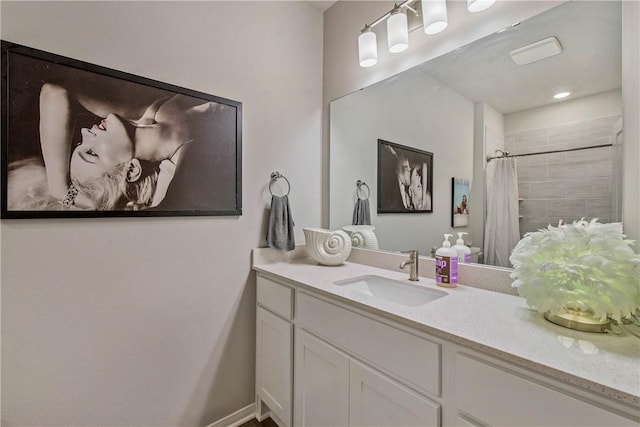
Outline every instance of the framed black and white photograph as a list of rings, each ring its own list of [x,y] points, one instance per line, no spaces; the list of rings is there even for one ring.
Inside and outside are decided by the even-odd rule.
[[[2,218],[50,218],[73,217],[242,215],[242,103],[15,44],[2,40]]]
[[[433,153],[379,139],[378,144],[378,202],[377,213],[433,213],[432,200],[433,178]]]
[[[469,225],[469,214],[470,190],[469,179],[452,177],[452,206],[451,227],[464,227]]]

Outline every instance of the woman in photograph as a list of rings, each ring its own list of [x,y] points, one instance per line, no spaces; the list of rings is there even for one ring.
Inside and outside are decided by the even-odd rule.
[[[464,194],[463,193],[460,204],[457,208],[457,212],[455,213],[462,214],[468,214],[467,200],[467,196]]]
[[[382,187],[382,205],[387,209],[397,211],[406,210],[410,205],[409,196],[407,192],[411,177],[410,173],[411,167],[407,158],[392,147],[388,145],[384,144],[381,154],[380,165],[382,179],[380,183]]]
[[[31,160],[17,162],[9,166],[8,193],[8,208],[24,210],[84,209],[89,210],[137,210],[157,206],[164,197],[184,147],[192,141],[190,134],[191,119],[207,111],[211,103],[180,95],[168,95],[163,91],[132,87],[127,91],[128,99],[123,98],[122,86],[117,90],[79,79],[70,88],[46,82],[41,88],[39,100],[39,132],[44,167]],[[78,127],[79,118],[88,113],[93,115],[94,123],[82,127],[78,141],[74,137],[74,128]],[[107,92],[111,97],[105,98]]]
[[[427,163],[423,162],[422,164],[412,168],[410,175],[410,183],[407,192],[409,196],[409,205],[408,209],[413,210],[431,210],[431,195],[428,189],[428,174]]]
[[[391,191],[395,195],[393,199],[385,200],[386,206],[395,209],[418,210],[431,210],[431,196],[428,190],[428,167],[426,162],[413,164],[407,156],[388,145],[384,145],[385,150],[396,158],[395,171],[395,176],[397,180],[397,191]]]

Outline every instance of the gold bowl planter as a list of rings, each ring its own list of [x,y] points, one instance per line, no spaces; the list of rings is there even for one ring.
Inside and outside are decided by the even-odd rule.
[[[554,314],[549,311],[544,313],[544,318],[553,323],[564,327],[580,331],[600,333],[608,333],[611,329],[611,322],[608,318],[603,320],[594,318],[591,313],[583,311],[566,309],[565,312]]]

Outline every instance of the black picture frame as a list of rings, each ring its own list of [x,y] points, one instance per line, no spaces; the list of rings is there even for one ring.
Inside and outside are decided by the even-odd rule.
[[[1,113],[2,135],[2,219],[105,217],[236,216],[242,215],[242,102],[235,101],[47,52],[3,40],[1,44],[2,66]],[[121,126],[127,136],[118,138],[139,162],[121,161],[125,155],[105,156],[89,146],[105,139],[90,138],[116,132]],[[98,164],[112,171],[117,161],[120,175],[109,182],[109,188],[116,188],[111,196],[94,196],[96,185],[102,193],[105,174],[96,172]],[[63,155],[50,160],[46,170],[42,147],[51,147],[53,141],[60,146],[70,145]],[[58,194],[50,196],[48,171],[58,180]],[[71,187],[64,196],[65,183],[79,182],[80,195],[76,197]],[[53,120],[51,111],[63,111],[65,120]],[[82,200],[89,182],[94,193]],[[67,174],[50,172],[58,170],[52,165],[65,167]],[[51,123],[55,132],[48,132],[44,123]],[[151,185],[143,190],[141,178]],[[43,104],[57,107],[43,110]],[[119,143],[99,147],[120,147]],[[60,105],[59,98],[69,101]],[[174,169],[173,175],[164,172]],[[47,104],[53,98],[57,103]]]
[[[451,210],[451,227],[453,228],[466,227],[470,225],[469,206],[470,208],[470,180],[466,178],[461,178],[451,177],[451,199],[452,203]]]
[[[378,138],[377,213],[433,213],[433,153],[383,140]]]

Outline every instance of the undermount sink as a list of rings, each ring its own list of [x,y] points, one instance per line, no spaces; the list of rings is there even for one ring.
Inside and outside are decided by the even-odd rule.
[[[388,301],[405,306],[420,306],[448,295],[446,292],[427,288],[398,281],[379,276],[371,275],[367,275],[335,282],[335,284],[342,287],[352,293],[368,296]]]

